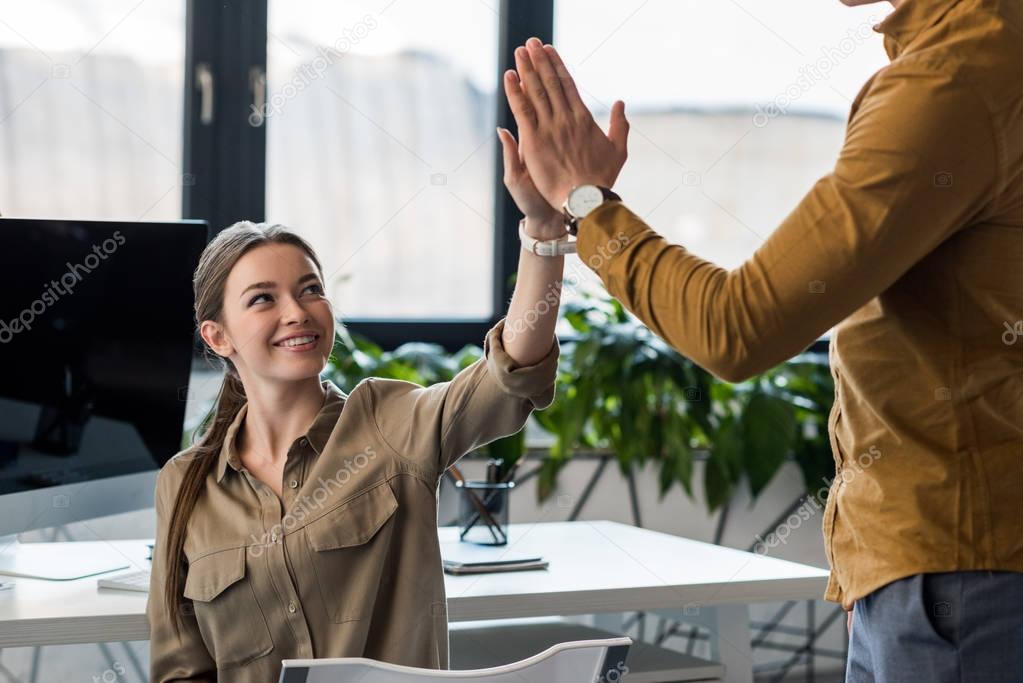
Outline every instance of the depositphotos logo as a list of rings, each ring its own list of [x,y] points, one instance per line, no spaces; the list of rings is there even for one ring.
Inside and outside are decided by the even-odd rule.
[[[42,293],[15,317],[8,321],[0,318],[0,343],[9,343],[17,333],[31,330],[36,318],[58,302],[62,296],[71,295],[78,284],[98,267],[121,246],[125,243],[126,239],[120,230],[114,232],[112,237],[105,240],[100,244],[92,246],[92,252],[84,257],[79,264],[66,263],[67,271],[57,280],[51,280]]]

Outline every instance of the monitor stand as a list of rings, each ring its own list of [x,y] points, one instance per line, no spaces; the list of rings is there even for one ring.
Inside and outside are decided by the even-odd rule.
[[[77,579],[131,567],[131,563],[125,556],[105,541],[20,543],[17,534],[0,536],[0,575],[27,578],[63,581]]]

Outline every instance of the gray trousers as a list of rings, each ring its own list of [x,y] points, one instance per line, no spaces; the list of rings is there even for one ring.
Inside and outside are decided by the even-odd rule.
[[[1023,573],[1007,572],[971,571],[914,575],[888,584],[855,602],[845,683],[1023,683]]]

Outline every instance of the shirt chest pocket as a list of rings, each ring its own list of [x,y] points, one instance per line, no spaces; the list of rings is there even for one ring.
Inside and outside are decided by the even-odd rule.
[[[246,576],[246,548],[240,547],[207,554],[190,563],[182,595],[191,600],[204,643],[216,662],[219,669],[242,665],[267,654],[273,649],[273,642],[262,611],[258,603],[250,581]]]
[[[305,530],[311,556],[310,561],[322,599],[331,620],[338,623],[366,618],[371,615],[377,597],[390,547],[393,525],[389,523],[398,507],[397,500],[388,484],[384,482],[342,504],[306,525]]]

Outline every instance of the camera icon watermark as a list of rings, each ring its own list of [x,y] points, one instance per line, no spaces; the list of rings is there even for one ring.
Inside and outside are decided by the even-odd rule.
[[[702,393],[699,387],[684,387],[683,392],[684,400],[688,402],[699,402],[702,398]]]
[[[69,495],[63,494],[54,494],[52,501],[52,506],[55,508],[68,508],[70,503]]]
[[[443,186],[447,185],[447,174],[437,172],[430,175],[430,184],[434,186]]]
[[[826,282],[819,280],[816,280],[809,282],[808,287],[809,292],[816,294],[824,293],[826,289]]]
[[[115,660],[110,667],[100,674],[91,676],[94,683],[115,683],[123,678],[126,673],[126,669],[123,664]]]
[[[702,185],[702,175],[694,171],[690,171],[683,174],[682,181],[683,185],[689,187],[696,187]]]
[[[566,494],[562,494],[557,496],[556,503],[557,507],[563,509],[570,509],[573,505],[575,501],[573,496]]]
[[[952,392],[950,388],[946,387],[939,387],[934,390],[935,399],[938,400],[947,401],[952,399]]]
[[[63,63],[57,63],[52,65],[51,70],[51,78],[56,79],[70,79],[71,66]]]
[[[953,185],[953,175],[948,172],[940,172],[935,175],[933,180],[935,187],[949,187]]]

